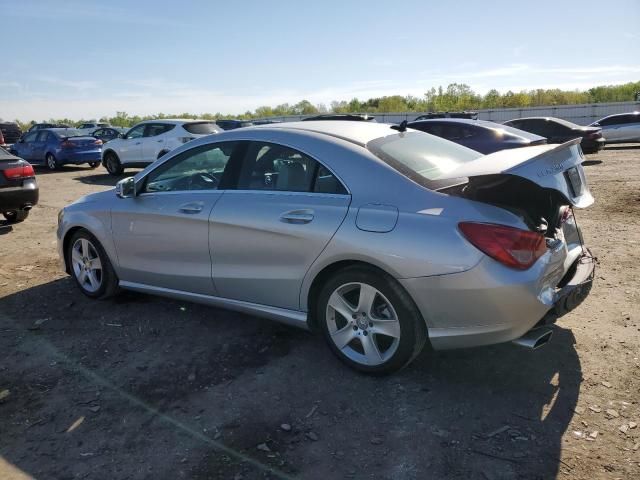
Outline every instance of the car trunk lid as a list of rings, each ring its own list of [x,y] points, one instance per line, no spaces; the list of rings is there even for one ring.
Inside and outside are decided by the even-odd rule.
[[[585,208],[593,204],[593,198],[589,190],[582,165],[584,157],[579,146],[580,139],[575,139],[558,145],[542,145],[499,151],[459,165],[436,179],[439,181],[466,177],[473,186],[477,187],[482,184],[495,183],[503,177],[518,177],[534,184],[541,188],[554,191],[574,207]],[[450,188],[440,190],[449,193]]]

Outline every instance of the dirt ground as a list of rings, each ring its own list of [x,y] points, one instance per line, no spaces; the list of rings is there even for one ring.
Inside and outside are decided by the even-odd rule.
[[[126,294],[112,301],[92,301],[82,296],[58,265],[55,247],[56,214],[60,207],[86,193],[109,188],[115,183],[102,168],[67,167],[57,173],[40,172],[41,201],[26,222],[10,228],[0,226],[0,477],[4,479],[289,479],[404,479],[449,478],[490,480],[518,478],[627,479],[640,477],[640,155],[640,148],[619,146],[588,157],[586,171],[597,203],[577,216],[588,243],[600,261],[593,290],[584,305],[560,320],[550,344],[535,352],[510,344],[485,348],[422,354],[410,367],[395,375],[377,379],[355,373],[337,361],[320,337],[242,314],[136,294]]]

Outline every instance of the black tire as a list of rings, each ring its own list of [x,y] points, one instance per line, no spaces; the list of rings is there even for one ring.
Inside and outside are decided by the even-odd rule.
[[[28,216],[30,211],[20,210],[16,211],[4,212],[3,215],[7,221],[7,222],[12,223],[18,223],[24,221]]]
[[[89,165],[91,169],[95,169],[96,168],[100,165],[100,162],[96,161],[97,162],[90,162]]]
[[[66,257],[70,273],[82,293],[91,298],[98,299],[106,299],[113,296],[119,292],[118,279],[107,254],[98,240],[89,232],[85,230],[80,230],[74,233],[67,246]],[[78,241],[83,239],[87,240],[93,249],[92,254],[95,253],[100,260],[101,266],[101,273],[99,286],[96,290],[92,291],[87,288],[83,282],[79,280],[79,276],[75,268],[72,260],[74,247]]]
[[[118,176],[122,174],[124,170],[118,157],[114,152],[110,151],[105,154],[103,163],[109,174],[116,176]]]
[[[371,374],[388,374],[399,370],[406,366],[422,351],[427,339],[427,331],[425,323],[417,307],[409,295],[396,280],[385,273],[372,267],[360,266],[352,266],[341,270],[328,280],[319,293],[316,310],[316,318],[329,346],[339,359],[349,366],[359,371]],[[365,284],[377,290],[376,299],[389,302],[399,324],[400,333],[395,351],[389,350],[389,357],[381,363],[376,365],[368,365],[347,356],[334,342],[331,336],[328,315],[328,305],[330,297],[333,293],[350,284]],[[351,349],[352,342],[362,342],[367,335],[366,328],[359,330],[356,325],[359,321],[355,320],[347,323],[345,328],[351,328],[355,331],[361,331],[363,337],[355,337],[347,346]],[[369,334],[372,342],[378,335]],[[364,344],[360,343],[363,349]],[[382,353],[381,358],[386,354]],[[340,315],[341,319],[346,319]]]
[[[60,168],[55,157],[52,153],[47,153],[45,157],[45,164],[48,169],[52,171],[56,170]]]

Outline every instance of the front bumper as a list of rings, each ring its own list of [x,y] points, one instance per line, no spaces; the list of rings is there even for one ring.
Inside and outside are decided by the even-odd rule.
[[[489,258],[483,259],[474,269],[457,274],[399,280],[411,295],[425,318],[432,347],[437,350],[472,347],[506,342],[519,338],[534,327],[544,323],[551,323],[561,315],[578,306],[590,292],[596,261],[588,250],[584,249],[562,278],[544,273],[559,271],[551,262],[537,264],[525,272],[510,271]]]

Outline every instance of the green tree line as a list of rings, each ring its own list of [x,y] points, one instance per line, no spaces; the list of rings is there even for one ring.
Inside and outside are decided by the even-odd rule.
[[[340,113],[431,112],[543,106],[626,101],[632,101],[640,90],[640,81],[617,85],[598,86],[585,90],[537,89],[517,92],[509,91],[502,93],[493,89],[482,95],[475,92],[466,84],[453,83],[445,87],[431,88],[422,97],[394,95],[362,100],[355,98],[349,101],[332,101],[329,107],[323,104],[314,105],[306,99],[292,105],[288,103],[275,106],[262,106],[239,115],[216,113],[195,114],[186,112],[176,114],[130,115],[125,112],[117,112],[116,116],[99,118],[100,120],[121,127],[129,127],[143,120],[169,118],[197,118],[211,120],[230,118],[251,119],[295,115],[308,115],[331,112]],[[82,123],[68,119],[49,119],[48,122],[75,125]],[[24,130],[36,121],[24,123],[17,121]]]

